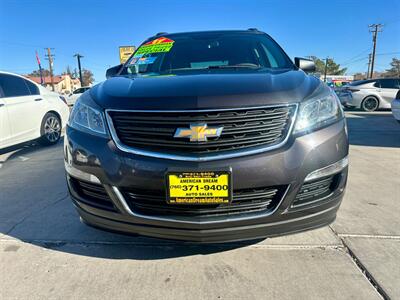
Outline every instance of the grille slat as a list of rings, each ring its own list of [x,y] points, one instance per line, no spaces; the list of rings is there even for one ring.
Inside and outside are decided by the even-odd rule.
[[[255,189],[237,190],[233,192],[233,197],[232,202],[228,205],[171,205],[166,202],[166,196],[164,191],[151,191],[143,190],[121,189],[131,209],[137,212],[148,215],[162,215],[185,216],[189,216],[208,217],[222,215],[228,215],[240,213],[250,213],[271,210],[277,206],[287,186]]]
[[[168,147],[172,145],[174,146],[178,146],[182,148],[191,149],[206,149],[210,147],[217,146],[221,147],[222,146],[230,146],[239,143],[245,144],[257,142],[255,140],[265,141],[267,142],[276,138],[277,134],[267,139],[262,136],[258,137],[232,138],[225,140],[224,142],[214,141],[205,142],[188,144],[187,142],[183,141],[154,141],[149,138],[143,138],[139,137],[133,138],[126,138],[126,140],[136,142],[143,145],[147,144],[151,144],[159,146],[163,146]]]
[[[306,183],[303,184],[294,201],[293,204],[294,207],[304,205],[316,201],[321,200],[332,193],[336,187],[338,180],[338,175],[334,175],[323,179],[318,179],[318,180]]]
[[[152,121],[150,117],[148,121],[138,120],[132,119],[128,121],[122,121],[117,118],[112,119],[120,124],[120,126],[124,126],[128,128],[135,126],[139,128],[145,128],[159,126],[155,128],[168,128],[169,125],[183,126],[192,123],[201,123],[205,122],[209,125],[218,125],[222,123],[227,125],[224,127],[233,126],[245,126],[249,123],[253,123],[257,122],[263,124],[277,124],[281,123],[286,124],[285,120],[288,116],[286,114],[279,117],[274,118],[268,117],[263,117],[247,119],[241,121],[235,120],[210,120],[206,118],[200,120],[192,119],[187,121],[183,121],[177,120],[173,122],[169,121]]]
[[[204,154],[262,146],[268,146],[277,144],[283,141],[288,133],[296,106],[279,107],[248,109],[239,109],[234,111],[200,112],[161,112],[109,111],[115,132],[121,143],[129,147],[166,153],[183,154]],[[220,137],[216,138],[208,138],[208,142],[192,142],[187,138],[174,138],[174,134],[177,128],[189,128],[192,123],[205,123],[209,126],[220,126],[224,128]]]
[[[329,186],[328,188],[323,189],[316,191],[311,191],[307,193],[302,193],[302,195],[298,196],[297,199],[298,200],[302,202],[307,201],[312,201],[309,199],[316,199],[325,194],[329,194],[330,192]]]
[[[96,198],[102,200],[109,201],[109,199],[108,195],[107,195],[100,193],[93,192],[89,190],[82,189],[82,193],[90,197]]]
[[[235,134],[240,133],[238,134],[245,133],[250,133],[255,131],[262,132],[278,132],[280,133],[284,128],[286,124],[282,123],[277,125],[271,126],[249,126],[245,129],[241,128],[237,128],[231,129],[232,128],[227,128],[223,131],[222,136],[230,134]]]
[[[69,181],[73,186],[74,190],[79,194],[77,195],[83,197],[79,200],[87,204],[95,207],[112,211],[117,211],[113,203],[107,193],[105,189],[102,185],[93,183],[86,182],[69,176]]]
[[[260,132],[265,131],[280,131],[286,126],[286,122],[282,121],[278,123],[276,122],[267,124],[255,125],[250,125],[246,124],[242,125],[235,124],[234,126],[224,127],[223,131],[222,136],[234,134],[239,133],[248,133],[256,131]],[[122,135],[125,134],[129,135],[140,134],[146,134],[146,135],[150,133],[154,135],[159,135],[171,137],[175,132],[175,128],[164,128],[160,127],[156,128],[152,127],[145,127],[129,126],[127,125],[123,126],[119,125],[118,129]]]
[[[282,117],[286,116],[290,113],[286,106],[285,108],[273,109],[267,109],[260,111],[256,114],[250,114],[250,110],[248,115],[245,113],[241,115],[237,113],[233,113],[225,112],[213,115],[199,112],[200,113],[187,113],[183,112],[178,114],[176,113],[171,113],[167,111],[163,115],[162,121],[156,114],[162,114],[150,112],[153,116],[146,112],[137,112],[133,115],[123,115],[119,114],[113,117],[118,121],[131,123],[133,121],[139,123],[165,124],[181,122],[187,122],[202,121],[206,119],[210,121],[224,121],[228,123],[233,122],[235,123],[243,121],[254,120],[262,120],[266,119],[270,120],[279,119]]]
[[[95,193],[102,194],[106,195],[106,193],[103,186],[90,183],[87,183],[83,181],[79,181],[79,185],[82,187],[80,188],[91,191]]]

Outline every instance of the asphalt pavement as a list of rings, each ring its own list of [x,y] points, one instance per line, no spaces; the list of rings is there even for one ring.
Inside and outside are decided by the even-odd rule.
[[[124,299],[360,299],[400,299],[400,127],[389,112],[365,113],[347,112],[351,147],[349,177],[347,191],[336,221],[331,226],[298,234],[243,243],[234,243],[223,245],[199,245],[135,236],[129,236],[101,231],[82,224],[69,199],[63,170],[62,143],[47,148],[32,144],[16,148],[9,152],[0,152],[0,299],[7,299],[96,299],[101,298]]]

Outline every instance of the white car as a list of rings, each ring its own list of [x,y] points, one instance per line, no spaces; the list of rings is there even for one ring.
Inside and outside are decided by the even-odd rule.
[[[392,113],[395,119],[400,123],[400,90],[399,90],[396,95],[395,99],[391,102],[391,105]]]
[[[68,120],[69,114],[69,109],[64,98],[53,92],[49,91],[45,88],[26,78],[19,75],[0,71],[0,149],[8,147],[32,140],[38,139],[43,144],[49,145],[57,143],[61,136],[61,131],[65,126]]]
[[[69,106],[73,106],[78,98],[86,91],[90,89],[90,87],[81,87],[72,92],[67,98],[67,103]]]
[[[397,92],[400,87],[400,78],[383,78],[381,79],[374,79],[355,81],[349,84],[344,86],[342,90],[342,94],[351,93],[352,97],[346,100],[343,100],[343,95],[341,96],[343,104],[348,107],[360,108],[365,111],[371,112],[380,109],[389,109],[391,101],[395,96]]]

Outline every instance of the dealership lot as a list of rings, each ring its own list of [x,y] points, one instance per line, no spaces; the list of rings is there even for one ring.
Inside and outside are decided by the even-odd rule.
[[[48,149],[36,145],[23,147],[0,155],[0,262],[2,269],[0,277],[0,298],[95,298],[102,297],[125,298],[190,298],[197,299],[262,298],[299,299],[342,298],[377,299],[382,297],[400,298],[400,205],[400,126],[389,112],[367,113],[353,111],[347,113],[350,138],[350,170],[347,192],[336,221],[329,227],[289,236],[242,243],[204,246],[103,232],[81,224],[68,196],[64,175],[61,143]]]

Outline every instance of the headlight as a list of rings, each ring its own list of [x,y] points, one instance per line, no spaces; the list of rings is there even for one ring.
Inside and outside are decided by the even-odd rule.
[[[332,123],[343,117],[343,112],[340,104],[338,99],[336,95],[332,90],[321,87],[323,91],[319,91],[316,96],[300,104],[299,112],[297,118],[294,133],[303,132],[308,132],[322,127]]]
[[[68,125],[73,128],[92,134],[107,137],[108,135],[106,130],[104,114],[98,106],[94,102],[90,97],[89,93],[85,93],[77,100],[74,106],[69,118]]]

